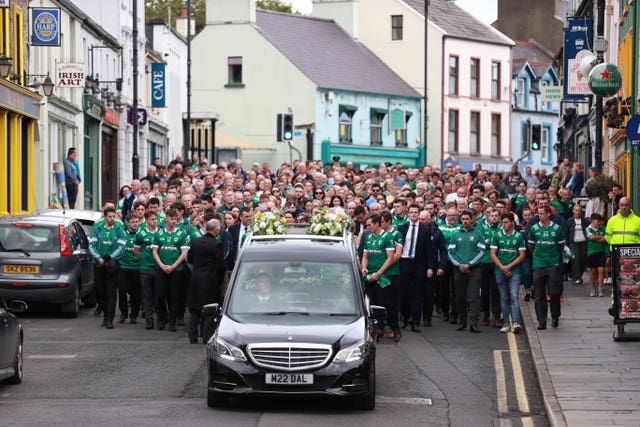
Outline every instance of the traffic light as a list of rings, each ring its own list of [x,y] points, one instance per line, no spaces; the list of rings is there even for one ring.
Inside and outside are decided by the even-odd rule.
[[[539,151],[541,148],[541,125],[539,124],[534,124],[532,125],[531,136],[531,142],[530,147],[532,151]]]
[[[291,141],[293,138],[294,128],[293,117],[292,113],[277,114],[277,141]]]

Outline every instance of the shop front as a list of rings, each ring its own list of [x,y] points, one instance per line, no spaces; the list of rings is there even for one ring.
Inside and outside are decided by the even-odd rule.
[[[35,190],[34,179],[34,150],[36,124],[40,117],[40,106],[41,96],[0,78],[0,215],[31,213],[34,209]]]

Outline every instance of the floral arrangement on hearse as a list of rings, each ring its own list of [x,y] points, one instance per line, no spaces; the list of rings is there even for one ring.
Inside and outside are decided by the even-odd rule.
[[[307,232],[308,234],[330,236],[339,236],[345,233],[353,224],[353,222],[346,211],[340,207],[330,208],[331,209],[324,208],[315,213],[311,218]]]

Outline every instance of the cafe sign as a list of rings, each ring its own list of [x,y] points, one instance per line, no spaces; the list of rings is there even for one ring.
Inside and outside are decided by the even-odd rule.
[[[589,87],[594,94],[606,97],[616,94],[622,86],[622,76],[617,66],[610,63],[602,63],[594,66],[589,75]]]

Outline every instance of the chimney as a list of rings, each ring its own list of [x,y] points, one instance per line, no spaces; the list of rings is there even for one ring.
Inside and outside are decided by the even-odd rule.
[[[256,0],[206,0],[206,24],[255,24],[256,20]]]
[[[359,39],[359,0],[313,0],[313,7],[311,15],[315,17],[324,18],[333,20],[349,34],[355,39]]]
[[[181,35],[186,38],[187,36],[187,28],[190,27],[190,32],[192,38],[195,34],[195,19],[192,14],[190,25],[188,23],[187,8],[182,8],[178,17],[176,17],[176,31]]]

